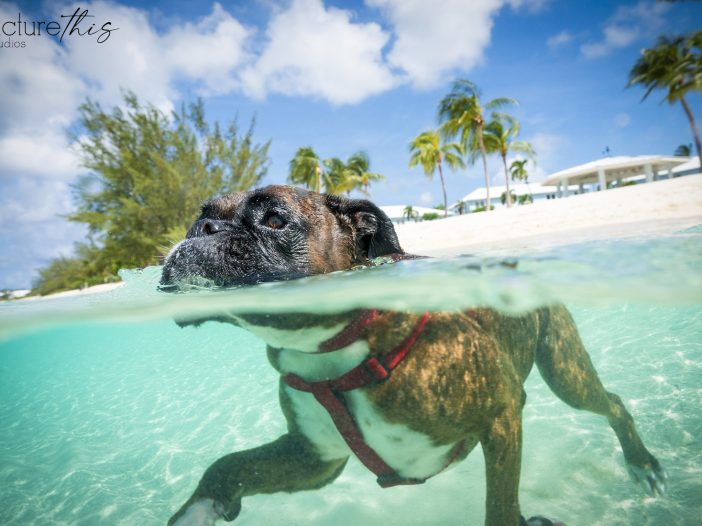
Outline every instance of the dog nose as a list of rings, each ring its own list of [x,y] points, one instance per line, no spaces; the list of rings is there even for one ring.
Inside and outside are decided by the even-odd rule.
[[[191,230],[191,236],[187,237],[196,237],[213,235],[224,230],[231,230],[232,226],[229,222],[225,221],[210,219],[202,219],[197,221],[196,221]]]
[[[223,230],[226,228],[222,221],[212,220],[206,220],[202,226],[202,230],[205,235],[212,235]]]

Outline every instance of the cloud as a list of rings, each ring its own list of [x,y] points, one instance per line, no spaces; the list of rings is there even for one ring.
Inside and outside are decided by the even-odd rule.
[[[615,126],[619,127],[620,128],[624,128],[628,126],[631,122],[631,116],[626,113],[620,113],[615,116],[614,121]]]
[[[431,88],[446,80],[446,76],[454,70],[468,71],[483,61],[483,53],[490,40],[493,18],[505,2],[501,0],[477,0],[469,2],[462,0],[445,0],[438,9],[435,3],[419,0],[367,0],[368,5],[379,9],[392,25],[395,36],[395,40],[387,56],[390,65],[402,71],[404,79],[419,89]]]
[[[242,72],[241,79],[244,90],[250,96],[261,98],[271,92],[294,96],[311,96],[325,99],[334,104],[352,104],[396,86],[397,81],[388,67],[383,61],[382,50],[391,36],[375,23],[354,23],[350,12],[335,8],[325,8],[320,0],[294,0],[288,8],[275,14],[270,21],[266,33],[267,40],[259,58]]]
[[[82,97],[83,82],[70,74],[67,68],[69,59],[65,51],[48,38],[34,38],[23,50],[3,49],[0,65],[0,136],[16,132],[24,133],[32,132],[45,126],[56,127],[69,125],[75,109]],[[0,20],[5,21],[16,18],[19,8],[11,4],[0,4]]]
[[[528,141],[532,146],[539,157],[547,157],[552,155],[562,149],[562,148],[567,142],[565,138],[556,134],[541,132],[537,132],[528,139]]]
[[[249,49],[249,41],[255,32],[245,27],[218,4],[214,3],[211,14],[194,24],[188,23],[183,26],[175,26],[163,39],[167,52],[167,61],[172,69],[175,77],[181,76],[196,81],[202,85],[204,93],[208,95],[226,93],[238,87],[237,68],[251,60],[252,55]]]
[[[37,177],[68,180],[74,178],[79,169],[78,159],[74,149],[68,144],[65,134],[54,128],[50,128],[31,134],[17,133],[0,138],[0,180],[6,179],[14,174],[22,174]]]
[[[59,255],[71,255],[74,242],[85,238],[85,226],[57,219],[57,214],[71,212],[72,205],[68,183],[62,180],[37,177],[23,176],[11,181],[4,181],[0,195],[0,242],[2,246],[0,253],[0,289],[29,287],[35,275],[36,269],[46,264],[50,259]]]
[[[547,39],[547,46],[553,51],[569,43],[573,40],[573,36],[568,31],[564,30],[557,34]]]
[[[553,172],[565,156],[567,159],[567,147],[569,143],[569,139],[564,136],[556,134],[544,132],[538,132],[526,139],[532,146],[536,154],[536,159],[527,163],[532,167],[528,170],[530,174],[530,181],[539,181],[545,178],[547,172]]]
[[[122,89],[131,90],[139,96],[165,110],[171,109],[179,94],[175,86],[176,79],[189,79],[209,93],[231,89],[234,69],[247,58],[245,44],[250,32],[215,3],[211,14],[197,22],[172,27],[166,34],[159,35],[149,23],[146,12],[137,9],[100,1],[84,6],[100,20],[108,20],[117,28],[104,43],[98,45],[93,38],[66,37],[62,47],[50,38],[38,37],[28,39],[27,47],[20,51],[6,50],[5,57],[0,63],[0,85],[3,95],[0,99],[0,173],[4,177],[17,173],[69,178],[75,176],[78,164],[64,130],[77,119],[77,106],[88,97],[108,107],[122,103]],[[8,4],[0,4],[0,21],[17,17],[18,7]],[[51,18],[74,11],[74,6],[57,7]]]
[[[643,38],[648,38],[658,32],[664,24],[664,16],[671,6],[665,2],[642,1],[632,6],[621,6],[606,23],[603,28],[603,38],[598,41],[585,43],[579,48],[584,58],[593,59],[605,56],[617,49],[623,48]]]
[[[518,10],[523,8],[532,13],[537,13],[543,11],[551,2],[551,0],[508,0],[507,4],[508,3],[513,9]]]
[[[422,192],[419,198],[419,201],[421,205],[426,206],[433,206],[434,200],[433,193],[428,191],[424,192]]]

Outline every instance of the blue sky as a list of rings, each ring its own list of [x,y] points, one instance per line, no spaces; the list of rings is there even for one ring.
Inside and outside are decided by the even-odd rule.
[[[0,2],[0,23],[21,17],[28,21],[56,20],[82,6],[101,24],[109,20],[117,29],[100,45],[91,37],[66,37],[63,42],[49,36],[9,37],[24,48],[0,48],[0,246],[0,288],[28,287],[37,269],[59,254],[70,255],[73,243],[85,236],[84,228],[60,217],[73,209],[70,185],[82,171],[65,130],[75,127],[76,107],[88,96],[108,107],[119,104],[122,87],[166,110],[202,96],[209,119],[227,122],[237,115],[243,125],[256,114],[258,141],[271,140],[272,165],[264,183],[285,183],[288,163],[298,146],[312,145],[321,157],[346,157],[360,149],[369,153],[373,168],[388,178],[372,187],[372,199],[380,204],[438,205],[442,196],[438,180],[430,181],[417,169],[409,170],[407,144],[413,136],[436,125],[436,106],[455,78],[468,78],[480,86],[485,99],[503,96],[517,98],[521,105],[511,111],[522,122],[522,138],[531,142],[539,155],[531,171],[533,181],[558,170],[600,157],[607,146],[614,155],[671,154],[679,144],[692,142],[689,125],[680,106],[661,104],[657,92],[641,104],[641,88],[625,89],[628,71],[642,48],[653,44],[657,35],[689,32],[702,26],[701,2],[508,0],[371,0],[352,2],[312,0],[269,0],[211,3],[162,0],[153,2]],[[483,184],[480,166],[447,175],[448,198],[451,203]],[[689,101],[698,119],[702,119],[702,96],[694,94]],[[494,182],[501,183],[499,166],[496,159],[490,164]]]

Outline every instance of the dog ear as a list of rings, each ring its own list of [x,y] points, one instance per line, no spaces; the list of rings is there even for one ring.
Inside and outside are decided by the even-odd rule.
[[[370,201],[361,199],[348,199],[338,196],[326,195],[326,203],[331,212],[352,226],[354,231],[355,253],[358,259],[371,259],[381,256],[392,254],[404,254],[397,238],[392,222],[382,210]]]

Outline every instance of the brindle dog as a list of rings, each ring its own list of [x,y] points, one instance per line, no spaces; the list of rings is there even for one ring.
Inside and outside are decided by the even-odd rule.
[[[566,308],[555,304],[520,316],[508,316],[484,307],[457,313],[431,313],[427,319],[412,313],[382,311],[347,344],[333,352],[319,353],[320,345],[359,320],[359,311],[330,315],[228,315],[225,320],[251,331],[267,341],[270,363],[283,375],[293,374],[309,383],[337,378],[371,356],[380,356],[402,343],[420,324],[426,322],[407,356],[386,381],[335,395],[347,410],[366,443],[402,479],[422,481],[464,456],[479,442],[485,455],[487,487],[486,526],[515,526],[526,523],[520,513],[518,494],[522,439],[521,413],[526,397],[522,386],[534,363],[553,392],[570,406],[605,416],[618,438],[631,474],[654,494],[665,491],[665,472],[643,444],[620,398],[603,387]],[[238,192],[207,202],[184,240],[169,253],[163,269],[162,286],[168,288],[195,283],[228,286],[294,278],[352,268],[380,256],[403,253],[389,218],[371,202],[318,194],[284,186],[272,186],[250,192]],[[169,524],[213,524],[216,519],[232,520],[239,515],[243,496],[316,489],[332,482],[342,472],[351,451],[327,412],[313,395],[280,382],[280,401],[289,432],[269,444],[224,456],[207,469],[192,496],[170,520]]]

